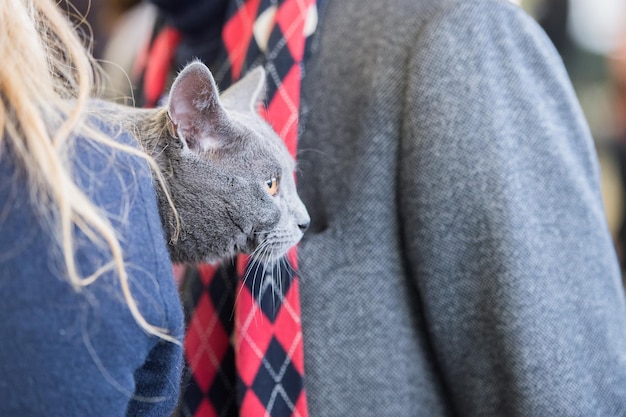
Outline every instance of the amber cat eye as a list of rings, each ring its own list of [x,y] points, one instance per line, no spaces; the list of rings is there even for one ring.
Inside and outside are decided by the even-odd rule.
[[[271,196],[275,196],[278,192],[278,181],[276,177],[272,177],[272,178],[267,180],[265,183],[268,192]]]

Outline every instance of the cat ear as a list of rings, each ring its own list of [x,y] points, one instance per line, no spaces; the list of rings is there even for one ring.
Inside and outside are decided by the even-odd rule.
[[[222,140],[219,135],[218,127],[226,123],[227,117],[225,112],[220,103],[218,88],[209,69],[198,60],[187,65],[176,78],[170,91],[168,107],[168,114],[173,124],[177,137],[192,150],[206,150],[220,146]]]
[[[258,66],[250,71],[240,80],[224,91],[220,97],[220,99],[225,108],[246,112],[252,112],[256,113],[258,104],[263,100],[265,94],[266,78],[266,73],[262,66]]]

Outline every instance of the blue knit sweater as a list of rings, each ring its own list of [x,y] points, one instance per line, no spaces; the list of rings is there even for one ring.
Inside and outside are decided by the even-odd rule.
[[[177,401],[182,360],[182,347],[145,333],[134,320],[122,295],[119,283],[113,274],[105,274],[93,284],[79,291],[74,290],[63,277],[63,266],[58,238],[42,220],[42,214],[31,202],[24,172],[16,163],[11,150],[5,147],[0,154],[0,367],[0,416],[168,416]],[[149,167],[138,158],[78,138],[73,159],[75,176],[82,189],[105,211],[121,238],[127,270],[130,276],[132,293],[143,315],[149,323],[168,329],[175,337],[183,334],[183,317],[162,232]],[[77,231],[78,265],[84,277],[111,259],[107,251],[93,244]],[[122,134],[121,141],[130,142],[130,138]]]

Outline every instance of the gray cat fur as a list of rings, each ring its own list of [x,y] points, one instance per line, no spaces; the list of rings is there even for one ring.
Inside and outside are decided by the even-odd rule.
[[[157,109],[124,109],[124,125],[156,161],[165,177],[168,189],[180,221],[179,234],[174,212],[162,187],[156,186],[160,214],[172,261],[179,263],[211,262],[241,253],[250,253],[268,263],[276,261],[300,240],[309,221],[309,216],[296,191],[294,177],[295,164],[282,141],[273,130],[255,111],[256,104],[261,99],[265,84],[265,71],[261,68],[250,71],[246,77],[225,91],[221,100],[211,72],[201,62],[193,62],[184,68],[173,83],[167,108]],[[265,187],[265,182],[273,177],[279,178],[279,193],[272,197]]]

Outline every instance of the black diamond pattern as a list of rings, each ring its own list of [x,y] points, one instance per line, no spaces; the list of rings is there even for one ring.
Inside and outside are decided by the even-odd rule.
[[[293,268],[286,266],[286,262],[280,262],[271,268],[267,268],[261,263],[256,260],[253,265],[248,265],[250,273],[245,282],[253,297],[267,318],[273,323],[277,316],[282,304],[282,299],[289,290],[293,277]]]
[[[212,303],[219,317],[222,326],[227,334],[231,335],[233,332],[234,321],[233,320],[233,311],[235,292],[235,288],[237,280],[236,266],[231,262],[219,266],[208,288],[208,293]]]
[[[266,9],[274,5],[275,6],[277,2],[275,1],[277,0],[261,0],[258,11],[257,15],[261,15]]]
[[[274,399],[276,407],[278,403],[278,398],[285,394],[291,403],[294,405],[302,390],[302,377],[295,368],[291,360],[287,360],[287,364],[286,368],[283,372],[282,368],[285,364],[287,355],[285,350],[275,337],[272,339],[265,353],[265,358],[271,369],[271,373],[263,363],[259,369],[251,388],[266,408],[272,398],[273,390],[280,385],[284,391],[284,393],[278,389]],[[272,413],[272,415],[284,415],[280,414]],[[283,375],[279,374],[282,370]]]
[[[278,74],[280,81],[284,80],[290,69],[294,66],[295,62],[286,43],[278,49],[268,50],[267,53],[267,58],[268,62],[266,67],[270,73],[267,78],[267,86],[266,95],[268,102],[271,102],[281,85],[277,85],[274,76],[271,72],[274,71]],[[274,31],[271,33],[268,45],[276,45],[282,38],[282,34],[280,28],[276,27]]]
[[[183,280],[183,288],[181,288],[181,299],[185,316],[185,324],[188,325],[199,301],[200,297],[204,294],[205,288],[203,283],[200,279],[198,269],[194,267],[186,268]]]
[[[239,374],[237,374],[237,392],[238,396],[237,401],[240,407],[248,391],[248,386],[244,383]]]
[[[234,381],[231,381],[236,373],[235,369],[234,354],[232,346],[230,346],[222,362],[222,366],[215,378],[212,385],[209,390],[208,395],[209,400],[219,411],[221,417],[238,417],[238,412],[237,394],[234,390]]]
[[[186,362],[185,364],[185,369],[183,378],[182,389],[182,396],[183,400],[181,401],[192,415],[194,415],[200,404],[205,397],[203,392],[195,381]]]
[[[273,404],[271,406],[271,410],[268,406],[268,411],[274,416],[287,416],[291,415],[292,411],[293,405],[290,407],[287,403],[284,398],[283,393],[277,393],[277,395],[275,396]]]
[[[244,76],[246,72],[250,69],[263,64],[263,56],[254,38],[253,38],[249,46],[243,66],[242,72],[242,76]]]

